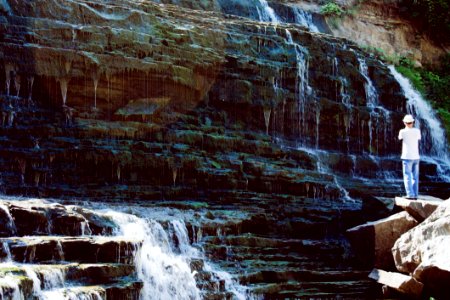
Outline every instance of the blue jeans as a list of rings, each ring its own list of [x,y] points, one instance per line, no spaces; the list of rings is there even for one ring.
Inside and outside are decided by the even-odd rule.
[[[419,160],[412,160],[404,159],[403,161],[402,159],[403,171],[403,175],[405,188],[407,197],[417,198],[418,197],[419,175]]]

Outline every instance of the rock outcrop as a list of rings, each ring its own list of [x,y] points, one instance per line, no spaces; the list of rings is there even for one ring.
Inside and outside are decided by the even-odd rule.
[[[387,218],[357,226],[347,230],[347,233],[351,242],[357,253],[359,253],[361,261],[368,265],[387,270],[393,269],[394,265],[394,261],[391,252],[391,248],[401,235],[417,225],[419,223],[406,212],[401,212]]]
[[[338,17],[331,16],[325,18],[327,27],[333,35],[349,39],[362,46],[379,51],[383,54],[394,59],[402,57],[407,57],[413,61],[418,65],[427,65],[435,66],[439,65],[442,57],[448,52],[449,40],[434,41],[415,26],[411,21],[404,18],[401,13],[403,10],[401,1],[396,0],[387,2],[378,0],[374,1],[338,0],[336,2],[342,7],[344,12],[342,16]],[[320,13],[320,7],[312,1],[292,1],[294,6],[299,6],[308,11],[315,13]]]
[[[439,296],[447,295],[450,291],[448,287],[448,280],[450,277],[450,265],[446,254],[446,250],[450,245],[450,233],[449,229],[450,215],[450,203],[445,201],[426,219],[419,225],[403,235],[395,244],[392,249],[397,269],[400,271],[413,274],[416,279],[424,283],[427,288],[433,293]]]
[[[394,142],[400,124],[391,121],[403,115],[406,100],[389,69],[348,41],[309,31],[294,24],[269,24],[207,11],[181,9],[177,6],[124,0],[112,5],[105,2],[67,1],[48,10],[49,1],[20,2],[3,13],[0,57],[3,63],[0,77],[6,88],[1,100],[3,116],[1,158],[2,190],[9,194],[36,194],[49,197],[69,196],[105,198],[112,197],[151,199],[203,196],[210,189],[246,190],[288,194],[308,197],[357,198],[364,194],[394,195],[399,189],[376,179],[400,175],[399,163],[387,155],[398,154],[398,146]],[[436,165],[424,163],[422,186],[439,194],[438,183],[431,182],[438,178]]]
[[[411,201],[407,199],[400,197],[395,197],[395,205],[401,208],[407,212],[412,216],[419,222],[421,222],[430,216],[442,202],[442,199],[431,197],[426,198],[422,197],[415,201]]]
[[[206,255],[263,296],[300,298],[304,296],[361,297],[374,294],[374,284],[367,280],[368,268],[355,264],[343,233],[345,229],[378,217],[385,217],[390,211],[373,195],[391,197],[399,192],[401,185],[392,185],[392,177],[402,177],[397,157],[399,145],[394,143],[407,100],[389,68],[348,40],[316,32],[294,23],[274,23],[231,15],[234,1],[176,1],[179,5],[140,1],[37,0],[33,1],[0,1],[0,82],[5,83],[0,98],[1,119],[0,138],[0,192],[12,195],[36,196],[127,204],[138,201],[141,206],[176,206],[199,211],[204,207],[208,212],[193,216],[188,227],[191,239],[204,247]],[[82,211],[73,210],[61,220],[59,207],[49,210],[16,208],[8,207],[9,214],[18,218],[29,217],[30,224],[5,222],[0,232],[7,243],[18,247],[17,254],[27,257],[19,248],[29,240],[12,241],[11,236],[18,233],[46,234],[50,223],[57,234],[75,236],[83,232],[82,222],[90,221],[92,234],[114,229]],[[423,162],[421,188],[437,196],[442,194],[439,170],[434,162]],[[219,287],[218,298],[228,296],[220,282],[207,282],[212,275],[198,271],[206,286]],[[79,244],[101,251],[103,245],[84,238]],[[250,6],[254,1],[244,1],[254,19],[263,8]],[[233,220],[219,226],[214,222],[221,215]],[[58,243],[50,238],[45,246],[54,250]],[[211,220],[202,224],[200,234],[196,222],[197,218]],[[0,209],[0,217],[10,221],[8,214]],[[229,14],[222,12],[226,2]]]
[[[385,248],[391,248],[392,254],[388,257],[394,260],[396,269],[400,272],[408,274],[409,276],[377,269],[373,270],[369,277],[410,297],[419,298],[429,296],[444,299],[449,293],[448,283],[450,271],[450,267],[446,250],[450,246],[449,221],[449,212],[450,202],[428,197],[411,201],[410,205],[405,205],[407,200],[398,197],[394,200],[404,208],[408,207],[416,212],[423,212],[422,207],[434,207],[434,211],[419,224],[405,232],[396,240],[391,240],[389,244],[384,244]],[[366,230],[365,234],[359,234],[359,240],[372,239],[374,234]],[[375,223],[387,224],[386,220],[393,219],[399,214],[408,214],[406,211]],[[377,248],[370,249],[366,248],[361,250],[361,246],[357,251],[367,251],[360,253],[364,255],[368,250],[372,254]],[[358,227],[364,228],[371,224],[359,226],[350,230],[350,235],[357,231]],[[353,239],[356,249],[362,243]],[[376,267],[376,262],[368,261]],[[385,269],[390,270],[388,265]],[[431,203],[426,204],[427,200]]]

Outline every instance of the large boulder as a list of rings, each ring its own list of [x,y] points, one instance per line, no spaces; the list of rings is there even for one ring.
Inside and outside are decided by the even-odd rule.
[[[347,230],[348,236],[360,259],[368,265],[372,265],[378,268],[389,269],[393,269],[394,265],[393,257],[390,252],[392,247],[397,239],[403,234],[418,224],[418,222],[406,212],[400,212],[387,218],[372,222],[369,222],[352,228]]]
[[[431,290],[432,294],[450,293],[448,284],[450,277],[450,260],[448,254],[448,250],[450,247],[450,201],[444,201],[426,220],[416,227],[406,233],[399,238],[392,249],[396,267],[399,271],[412,274],[417,279],[425,284],[425,286]]]

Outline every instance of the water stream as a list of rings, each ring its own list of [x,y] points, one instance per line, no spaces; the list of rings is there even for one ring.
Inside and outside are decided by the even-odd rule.
[[[393,75],[399,83],[407,100],[407,112],[415,116],[416,122],[416,126],[421,129],[422,137],[420,144],[420,150],[425,157],[422,159],[435,162],[438,167],[439,174],[445,181],[450,182],[450,160],[448,150],[446,143],[446,137],[445,132],[441,124],[431,106],[412,86],[409,80],[403,76],[396,70],[394,66],[388,66]]]
[[[207,296],[206,291],[199,288],[196,276],[197,272],[209,272],[210,281],[216,282],[217,290],[221,286],[220,282],[224,282],[225,290],[233,295],[234,299],[252,299],[248,289],[234,281],[231,275],[209,262],[199,247],[195,247],[191,244],[186,224],[183,220],[166,214],[172,214],[167,210],[160,210],[156,213],[160,218],[171,221],[164,221],[167,226],[156,220],[151,216],[145,217],[146,213],[155,214],[154,210],[143,209],[136,207],[136,211],[140,211],[141,217],[131,214],[120,212],[120,210],[130,210],[130,207],[116,206],[116,210],[109,209],[107,204],[95,203],[96,210],[90,212],[102,219],[109,219],[118,225],[113,234],[117,240],[135,241],[133,249],[129,249],[130,253],[119,253],[119,256],[133,254],[137,276],[143,283],[139,299],[203,299]],[[27,277],[33,281],[33,295],[39,299],[59,299],[82,300],[105,299],[105,290],[100,286],[94,289],[88,289],[67,282],[65,271],[68,265],[64,264],[46,265],[28,264],[14,261],[7,243],[2,242],[3,253],[8,253],[0,262],[0,270],[7,268],[20,268],[25,270]],[[24,299],[16,279],[9,281],[7,277],[0,280],[0,299]],[[49,202],[36,199],[20,199],[20,201],[14,200],[15,205],[26,207],[30,205],[43,208],[51,206]],[[203,270],[197,271],[191,268],[192,260],[201,260],[204,265]],[[60,243],[56,258],[64,262],[64,254]],[[80,235],[95,238],[101,238],[101,236],[93,236],[91,230],[86,230]],[[64,207],[68,212],[77,211],[77,206],[69,205]],[[80,222],[80,228],[84,224],[89,229],[89,223],[86,219]],[[6,205],[2,205],[2,209],[9,214]],[[34,255],[30,255],[30,260],[34,260]],[[35,235],[34,240],[42,238]],[[5,296],[12,293],[13,297]]]
[[[258,0],[259,4],[256,8],[258,13],[259,19],[260,21],[265,22],[280,23],[280,20],[273,9],[274,8],[271,8],[266,0]]]

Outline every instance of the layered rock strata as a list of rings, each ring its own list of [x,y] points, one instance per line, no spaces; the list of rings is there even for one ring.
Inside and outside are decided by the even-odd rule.
[[[181,200],[174,205],[189,206],[188,200],[194,199],[212,211],[205,218],[214,219],[217,213],[231,215],[254,208],[257,212],[234,224],[224,227],[232,236],[221,236],[214,226],[201,226],[208,236],[200,240],[208,255],[263,295],[297,297],[318,295],[360,297],[373,294],[373,285],[366,280],[368,269],[353,264],[342,230],[389,212],[373,195],[391,196],[398,192],[402,185],[392,185],[389,179],[401,177],[397,159],[398,145],[393,142],[400,125],[391,120],[400,119],[405,110],[406,100],[388,68],[348,41],[309,31],[295,24],[271,24],[219,13],[142,1],[49,1],[37,0],[2,6],[0,22],[0,80],[5,87],[1,96],[0,189],[7,194],[86,199],[125,203],[140,200],[142,206],[153,204],[164,205],[173,200]],[[441,194],[436,164],[423,163],[420,188]],[[58,220],[57,215],[41,214],[30,219],[43,234],[48,220]],[[77,235],[81,229],[74,233],[62,225],[60,234]],[[192,224],[190,231],[192,241],[197,231]],[[25,232],[27,225],[19,225],[18,232]],[[18,208],[17,213],[30,214]],[[74,215],[72,222],[81,221]]]
[[[401,175],[399,165],[387,155],[381,161],[374,156],[398,153],[398,146],[393,143],[399,126],[390,120],[400,118],[405,108],[405,98],[388,69],[347,41],[309,32],[294,25],[271,25],[238,18],[226,17],[216,13],[191,10],[187,14],[176,6],[120,1],[113,5],[104,2],[68,1],[47,10],[48,1],[21,2],[3,14],[2,52],[3,70],[0,77],[6,88],[2,97],[2,160],[3,188],[7,193],[36,192],[49,196],[89,194],[98,197],[121,194],[120,185],[127,185],[125,192],[144,199],[170,197],[177,194],[200,195],[209,188],[233,189],[274,192],[281,191],[300,196],[323,195],[333,198],[343,197],[343,189],[336,186],[334,173],[347,177],[370,177],[374,185],[358,179],[347,183],[347,179],[340,180],[345,188],[365,189],[390,192],[375,179]],[[436,166],[424,164],[423,189],[432,188],[435,183],[425,184],[426,179],[436,177]],[[369,85],[377,89],[376,95],[367,92]]]
[[[0,280],[0,296],[5,299],[38,299],[49,297],[61,299],[65,297],[85,297],[99,299],[138,299],[143,283],[137,277],[134,262],[134,254],[141,241],[121,239],[111,236],[112,231],[116,226],[110,219],[101,217],[89,210],[74,206],[70,207],[38,201],[19,201],[6,202],[2,199],[0,210],[0,245],[0,276],[5,280]]]

